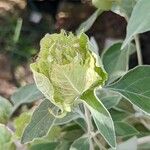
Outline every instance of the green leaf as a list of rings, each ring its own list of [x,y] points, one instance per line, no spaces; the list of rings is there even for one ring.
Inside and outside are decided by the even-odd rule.
[[[23,132],[25,128],[30,121],[32,113],[28,112],[23,112],[25,113],[22,113],[19,117],[15,118],[14,122],[15,130],[15,135],[19,138],[21,138]]]
[[[12,134],[10,132],[4,125],[0,124],[0,150],[16,150],[15,146],[12,140]]]
[[[81,137],[74,141],[70,148],[70,150],[90,150],[89,139],[87,135],[85,135]]]
[[[9,118],[12,111],[12,106],[10,102],[6,99],[0,96],[0,123],[5,124],[7,123]]]
[[[49,109],[53,109],[54,107],[50,102],[49,100],[44,100],[34,112],[31,120],[27,127],[26,127],[22,137],[22,143],[26,143],[31,141],[35,139],[35,138],[39,138],[45,136],[51,128],[53,126],[55,119],[55,117],[54,116],[50,114]]]
[[[12,101],[14,105],[13,112],[17,109],[20,105],[28,103],[31,103],[44,97],[42,94],[37,88],[35,84],[31,84],[27,85],[18,89],[11,97],[11,101]]]
[[[62,118],[56,119],[54,123],[56,125],[61,125],[66,124],[76,119],[81,118],[81,116],[76,112],[69,112],[71,113],[67,113],[67,115]]]
[[[55,150],[55,149],[58,145],[60,143],[56,142],[51,142],[47,143],[41,143],[33,145],[28,149],[30,150]]]
[[[133,136],[138,134],[139,132],[132,126],[125,122],[114,122],[116,134],[117,136],[121,136],[125,137],[126,136]]]
[[[135,6],[132,13],[131,18],[129,20],[127,27],[127,34],[124,42],[123,43],[122,48],[124,48],[133,38],[136,34],[142,33],[150,30],[150,13],[145,13],[148,12],[149,12],[150,5],[150,1],[148,0],[138,0],[138,1]],[[143,18],[143,22],[142,20]]]
[[[95,94],[94,91],[90,90],[89,90],[82,94],[81,98],[87,106],[89,109],[93,117],[95,123],[98,129],[101,134],[111,147],[115,147],[116,145],[116,139],[114,127],[113,121],[109,113],[105,107]]]
[[[117,43],[113,45],[107,50],[103,53],[102,60],[102,61],[104,65],[104,67],[109,76],[108,77],[108,84],[111,83],[126,73],[128,69],[129,57],[129,48],[124,48],[126,49],[121,50],[121,47],[122,43],[118,42],[120,43]]]
[[[115,91],[121,94],[122,94],[122,96],[133,104],[137,106],[145,112],[150,113],[150,78],[150,66],[146,66],[147,65],[143,66],[139,66],[131,70],[126,74],[117,82],[111,85],[105,87],[111,90]]]
[[[56,148],[55,150],[69,150],[70,144],[68,141],[62,141]]]
[[[110,113],[112,117],[113,121],[121,121],[128,117],[130,115],[127,113],[122,111],[118,111],[114,109],[112,109],[111,108]]]
[[[117,105],[121,99],[123,97],[119,96],[121,95],[115,92],[104,89],[98,89],[97,91],[96,89],[96,94],[97,96],[102,102],[107,109],[109,109]]]
[[[89,30],[92,26],[98,17],[102,12],[100,9],[97,9],[89,18],[80,25],[76,32],[78,34],[82,32],[85,32]]]

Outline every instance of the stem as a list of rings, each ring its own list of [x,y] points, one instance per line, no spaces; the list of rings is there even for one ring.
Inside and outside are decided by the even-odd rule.
[[[94,148],[92,140],[91,135],[93,128],[91,120],[91,116],[90,112],[86,106],[84,104],[85,115],[87,126],[87,132],[89,140],[90,144],[89,142],[90,146],[90,150],[94,150]]]
[[[138,34],[134,36],[135,43],[136,47],[137,54],[138,64],[141,65],[143,64],[143,60],[142,55],[141,46],[139,38],[139,35]],[[124,16],[128,24],[128,22],[129,18],[126,16]]]
[[[107,150],[100,142],[95,135],[94,137],[93,135],[93,139],[99,148],[101,150]]]
[[[137,53],[138,63],[140,65],[144,64],[143,63],[142,55],[140,42],[139,37],[138,35],[135,35],[134,38],[136,46]]]

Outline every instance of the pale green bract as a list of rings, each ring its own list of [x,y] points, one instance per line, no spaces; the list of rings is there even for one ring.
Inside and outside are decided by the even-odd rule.
[[[98,66],[98,60],[90,49],[89,46],[89,40],[87,36],[83,33],[77,36],[71,33],[66,33],[63,29],[60,34],[46,34],[44,38],[41,40],[40,44],[41,48],[37,59],[35,63],[31,64],[31,69],[33,73],[34,79],[38,88],[44,95],[48,99],[61,110],[62,113],[70,112],[72,107],[74,103],[82,94],[84,92],[89,89],[99,85],[103,85],[107,78],[107,74],[99,64]]]

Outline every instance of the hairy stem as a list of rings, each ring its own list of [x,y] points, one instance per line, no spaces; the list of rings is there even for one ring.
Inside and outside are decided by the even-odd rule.
[[[142,55],[140,42],[139,37],[138,35],[135,35],[134,38],[136,46],[137,54],[138,64],[140,65],[144,64],[143,63]]]
[[[94,150],[93,142],[91,136],[91,135],[93,128],[91,120],[91,116],[90,112],[86,106],[84,104],[85,115],[87,126],[87,132],[90,144],[90,150]]]

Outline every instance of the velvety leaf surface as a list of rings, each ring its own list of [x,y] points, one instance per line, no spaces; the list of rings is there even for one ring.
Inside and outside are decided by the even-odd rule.
[[[30,84],[28,85],[27,85],[18,89],[11,97],[11,101],[12,101],[14,105],[13,112],[21,105],[27,103],[31,103],[44,97],[42,94],[37,88],[35,84]]]
[[[85,103],[89,109],[93,117],[95,123],[98,129],[98,130],[100,133],[108,143],[110,146],[115,147],[116,145],[116,139],[115,134],[113,121],[109,113],[105,107],[100,100],[96,96],[92,90],[89,90],[85,92],[81,97],[81,98]]]
[[[137,106],[145,112],[150,113],[150,66],[148,66],[144,65],[146,66],[139,66],[131,70],[126,74],[117,82],[111,85],[106,87],[107,88],[114,91],[119,92],[124,98],[128,100],[133,104]]]
[[[88,31],[92,26],[96,20],[99,15],[101,14],[101,10],[99,9],[97,9],[87,20],[80,25],[76,32],[79,33]]]
[[[49,100],[44,100],[34,112],[31,120],[27,127],[26,127],[22,137],[22,143],[30,142],[31,141],[35,139],[36,138],[42,137],[43,136],[47,134],[50,129],[53,125],[55,120],[55,117],[54,116],[50,114],[49,109],[53,109],[54,106],[51,104]]]

